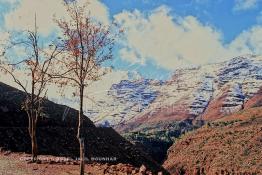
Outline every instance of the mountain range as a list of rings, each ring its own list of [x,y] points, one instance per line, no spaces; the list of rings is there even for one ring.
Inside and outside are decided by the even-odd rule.
[[[222,62],[187,68],[176,70],[171,79],[165,81],[139,78],[134,80],[122,80],[120,83],[112,85],[107,98],[99,103],[103,104],[103,110],[107,115],[94,115],[91,118],[97,125],[106,127],[112,126],[127,139],[134,143],[139,144],[156,160],[161,164],[165,159],[167,150],[180,135],[203,126],[206,122],[211,122],[244,109],[244,105],[259,91],[262,86],[262,56],[250,55],[244,55]],[[113,103],[107,103],[108,98]]]
[[[232,113],[241,109],[244,102],[254,95],[260,88],[262,80],[262,56],[247,55],[234,58],[224,62],[176,70],[171,79],[164,81],[139,78],[135,80],[122,80],[119,84],[114,84],[108,92],[108,99],[114,98],[114,103],[107,104],[107,99],[100,103],[106,104],[103,109],[109,114],[103,117],[98,115],[91,118],[96,124],[107,124],[111,126],[127,125],[127,126],[140,121],[157,122],[158,113],[162,113],[163,117],[159,117],[161,121],[174,121],[187,119],[199,118],[204,115],[209,117],[202,120],[212,120],[212,115],[209,110],[215,107],[217,112],[223,115]],[[223,103],[218,107],[213,106],[215,101]],[[216,118],[220,117],[216,114]],[[164,111],[168,114],[163,114]]]

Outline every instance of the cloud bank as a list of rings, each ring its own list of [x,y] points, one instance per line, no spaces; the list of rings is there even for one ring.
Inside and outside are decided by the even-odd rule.
[[[260,38],[262,29],[262,26],[255,26],[248,30],[243,32],[230,43],[226,44],[223,43],[223,34],[219,31],[210,25],[201,23],[198,19],[193,16],[182,17],[178,16],[174,18],[170,13],[170,9],[164,5],[147,14],[143,13],[138,10],[134,10],[133,12],[125,11],[114,16],[116,20],[125,30],[125,38],[121,43],[123,47],[119,52],[120,56],[125,60],[135,64],[136,63],[144,64],[148,60],[154,61],[161,67],[171,70],[176,68],[191,65],[189,64],[195,65],[208,63],[225,59],[243,54],[253,53],[254,54],[261,54],[262,43]]]
[[[13,0],[9,2],[9,3],[16,7],[12,10],[7,14],[6,14],[4,19],[5,21],[5,26],[7,30],[24,30],[33,29],[35,24],[34,20],[36,14],[37,21],[37,25],[39,28],[39,32],[45,36],[46,36],[56,29],[56,25],[53,21],[54,15],[58,18],[67,18],[67,14],[65,9],[63,5],[63,0],[23,0],[19,1]],[[90,11],[92,16],[93,16],[99,21],[105,24],[109,24],[109,16],[107,7],[104,4],[97,0],[93,0],[89,3],[87,12]],[[83,4],[87,1],[83,0],[78,0],[79,4]]]
[[[158,66],[165,69],[170,70],[180,67],[191,65],[205,64],[210,62],[221,61],[236,56],[249,53],[256,54],[261,54],[262,50],[262,44],[261,37],[262,26],[258,24],[241,33],[230,43],[223,43],[223,33],[211,25],[202,23],[195,16],[186,16],[184,17],[171,15],[171,9],[166,6],[161,6],[146,13],[138,10],[130,11],[123,11],[115,15],[114,18],[120,26],[125,31],[123,39],[120,42],[121,48],[117,51],[120,58],[132,64],[138,64],[145,65],[149,61],[153,61]],[[58,19],[61,17],[66,18],[66,13],[61,0],[23,0],[19,1],[15,0],[10,1],[4,0],[0,0],[15,4],[15,8],[5,15],[5,28],[8,30],[32,29],[34,25],[34,13],[36,12],[39,27],[39,31],[42,35],[46,36],[56,29],[56,24],[53,23],[54,13]],[[109,10],[100,0],[92,0],[88,7],[94,17],[105,24],[110,24],[110,15]],[[235,8],[242,9],[255,8],[260,0],[235,0]],[[86,0],[78,0],[79,4],[83,4]]]

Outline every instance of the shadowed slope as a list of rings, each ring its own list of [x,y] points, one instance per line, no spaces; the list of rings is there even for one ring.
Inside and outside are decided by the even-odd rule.
[[[78,142],[76,138],[76,132],[78,112],[71,108],[61,105],[56,104],[47,100],[44,103],[44,113],[38,123],[37,136],[39,154],[49,154],[59,156],[63,156],[78,157],[79,153],[79,149]],[[87,117],[84,119],[86,155],[89,160],[104,162],[108,162],[113,164],[121,162],[122,163],[128,163],[136,166],[140,166],[143,164],[154,171],[164,170],[148,156],[135,147],[135,146],[123,138],[111,128],[97,128]],[[24,94],[20,91],[7,85],[0,83],[0,146],[13,151],[25,152],[30,153],[31,147],[29,134],[27,128],[28,119],[25,113],[21,109],[21,104]],[[66,109],[70,111],[68,113],[65,117],[63,114]]]

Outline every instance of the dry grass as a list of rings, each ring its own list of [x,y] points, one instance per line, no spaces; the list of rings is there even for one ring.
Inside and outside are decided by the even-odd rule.
[[[164,163],[164,167],[173,174],[183,173],[188,174],[208,174],[239,173],[262,174],[262,154],[261,150],[262,146],[262,107],[258,107],[229,116],[222,120],[217,121],[202,128],[186,135],[170,148],[167,161]]]

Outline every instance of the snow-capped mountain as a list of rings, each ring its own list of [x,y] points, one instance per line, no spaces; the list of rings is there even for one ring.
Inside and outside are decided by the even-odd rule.
[[[170,121],[192,118],[201,117],[210,111],[216,111],[222,115],[234,112],[241,109],[244,103],[257,92],[262,85],[262,56],[247,55],[234,58],[225,62],[200,66],[192,68],[176,70],[171,80],[165,81],[150,80],[141,78],[134,80],[123,80],[119,83],[113,85],[108,93],[108,98],[103,101],[104,105],[102,111],[107,111],[106,115],[93,115],[92,120],[98,124],[115,126],[121,124],[121,125],[140,122],[149,122]],[[96,114],[99,114],[99,109],[97,109]]]
[[[158,95],[156,91],[151,88],[151,82],[148,80],[139,79],[141,80],[136,80],[132,81],[128,80],[123,80],[118,84],[114,84],[110,89],[108,92],[108,99],[111,99],[112,103],[108,105],[107,101],[105,101],[103,106],[103,110],[107,112],[107,116],[104,118],[98,118],[94,116],[93,120],[99,123],[107,126],[109,123],[109,125],[116,124],[120,123],[126,120],[129,120],[148,107],[148,105],[152,103]]]

